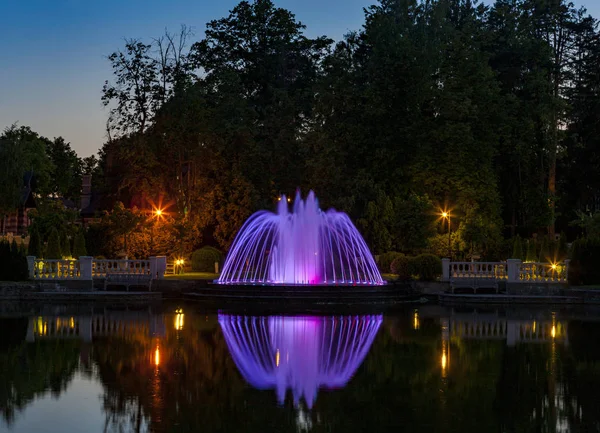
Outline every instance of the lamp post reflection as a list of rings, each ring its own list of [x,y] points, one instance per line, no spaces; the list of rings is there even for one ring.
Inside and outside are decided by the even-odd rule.
[[[175,330],[179,331],[183,330],[184,324],[184,314],[182,309],[178,309],[177,308],[174,322],[174,326]]]
[[[450,333],[449,327],[450,325],[448,319],[441,319],[442,342],[442,346],[441,361],[440,360],[441,368],[441,372],[442,378],[446,378],[450,364],[450,339],[449,341]]]

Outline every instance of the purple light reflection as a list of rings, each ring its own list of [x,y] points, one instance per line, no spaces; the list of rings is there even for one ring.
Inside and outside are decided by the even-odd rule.
[[[345,213],[332,210],[324,212],[320,209],[314,192],[310,191],[305,201],[298,190],[293,207],[293,213],[289,213],[287,197],[281,196],[277,214],[265,211],[257,212],[246,221],[236,237],[228,254],[218,282],[222,284],[236,284],[335,285],[382,285],[384,282],[368,247],[359,232]]]
[[[362,316],[313,317],[256,317],[219,314],[219,322],[233,359],[242,375],[251,386],[260,389],[275,389],[280,405],[284,402],[287,390],[291,389],[295,406],[303,397],[309,409],[313,407],[319,388],[341,388],[349,381],[363,361],[370,348],[382,322],[382,315]]]

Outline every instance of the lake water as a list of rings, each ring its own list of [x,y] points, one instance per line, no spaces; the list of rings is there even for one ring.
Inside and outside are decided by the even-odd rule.
[[[451,309],[430,304],[383,314],[321,315],[265,315],[203,310],[201,306],[165,304],[151,307],[106,308],[98,306],[34,306],[0,315],[0,432],[262,432],[567,432],[600,432],[600,313],[583,309]]]

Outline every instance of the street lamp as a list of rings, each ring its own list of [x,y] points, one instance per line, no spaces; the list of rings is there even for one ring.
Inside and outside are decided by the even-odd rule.
[[[163,210],[159,208],[155,208],[152,212],[152,216],[153,218],[151,226],[150,241],[151,245],[150,246],[150,256],[154,255],[154,236],[156,219],[161,219],[163,215]]]
[[[447,219],[448,221],[448,248],[449,256],[450,260],[452,258],[451,237],[451,216],[449,211],[443,211],[441,214],[442,218]]]

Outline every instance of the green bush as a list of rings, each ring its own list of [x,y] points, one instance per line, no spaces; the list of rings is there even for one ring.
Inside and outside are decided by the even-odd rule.
[[[512,256],[509,258],[522,260],[524,259],[523,248],[521,237],[518,235],[514,238]]]
[[[62,259],[62,254],[59,234],[56,228],[53,228],[50,233],[45,253],[44,258],[49,260],[58,259]]]
[[[572,244],[571,255],[571,262],[569,266],[568,277],[570,284],[577,285],[581,285],[596,284],[600,283],[600,266],[597,265],[600,261],[600,239],[593,239],[586,238],[577,240]]]
[[[41,239],[39,232],[35,226],[34,226],[30,232],[30,236],[28,248],[28,256],[34,256],[37,258],[43,258],[42,244]]]
[[[394,251],[384,253],[379,256],[378,266],[381,273],[395,273],[391,269],[391,264],[397,257],[404,256],[404,254]]]
[[[0,263],[4,263],[4,266],[0,266],[0,281],[20,281],[28,279],[28,266],[26,257],[19,248],[15,240],[13,240],[12,245],[5,241],[0,241]]]
[[[77,233],[74,240],[73,251],[73,256],[74,258],[78,258],[82,256],[87,256],[85,237],[84,236],[83,229],[80,229]]]
[[[412,273],[415,275],[421,280],[426,281],[432,281],[437,279],[442,273],[442,261],[438,256],[430,254],[422,254],[411,259],[413,268]]]
[[[533,262],[537,261],[538,257],[536,253],[536,243],[534,239],[529,239],[527,242],[527,250],[525,260],[527,262]]]
[[[397,275],[399,280],[403,280],[403,281],[411,279],[413,272],[413,259],[402,254],[395,257],[390,267],[392,273]]]
[[[222,259],[222,253],[217,249],[209,246],[205,246],[193,252],[191,257],[192,265],[192,270],[196,272],[214,272],[214,263],[216,262],[220,263]]]
[[[60,241],[61,248],[62,258],[70,258],[72,257],[71,250],[70,240],[66,232],[63,232],[61,238],[61,243]]]

